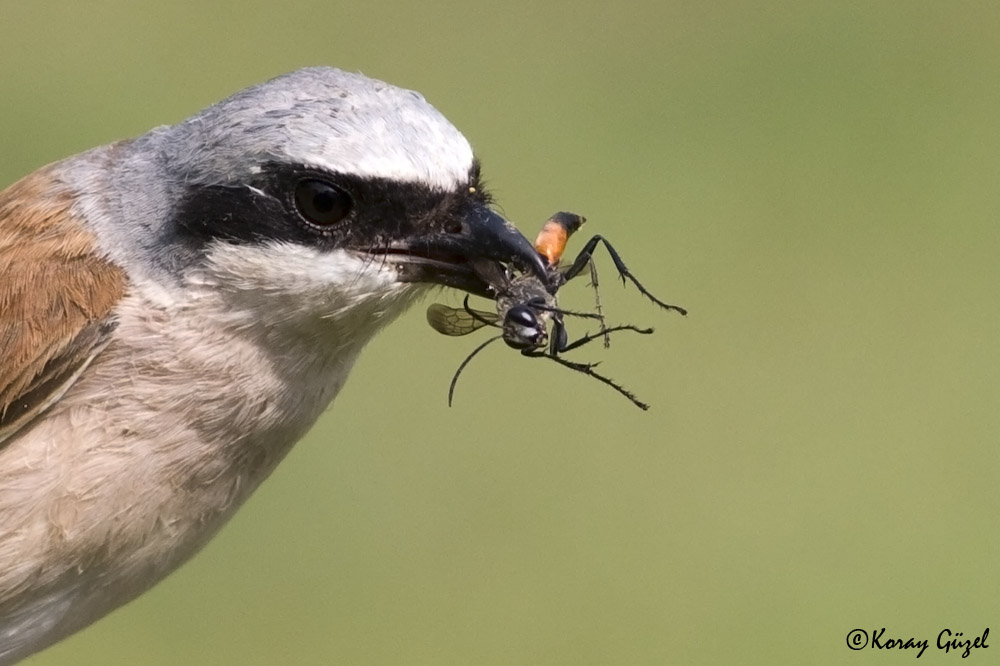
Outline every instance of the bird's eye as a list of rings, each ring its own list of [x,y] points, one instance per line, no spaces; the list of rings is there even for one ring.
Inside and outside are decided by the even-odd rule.
[[[300,215],[308,222],[316,226],[327,227],[342,221],[350,213],[353,203],[351,197],[345,192],[331,183],[318,179],[304,179],[297,183],[294,194],[294,203]]]

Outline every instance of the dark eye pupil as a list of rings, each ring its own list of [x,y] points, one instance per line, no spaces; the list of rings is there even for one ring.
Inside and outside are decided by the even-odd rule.
[[[300,215],[310,223],[321,226],[327,226],[338,223],[348,215],[351,209],[352,201],[347,193],[330,183],[319,179],[307,179],[299,182],[296,187],[295,194],[295,203]]]
[[[326,214],[334,210],[336,203],[336,197],[327,192],[321,192],[314,195],[313,202],[313,207],[320,213]]]

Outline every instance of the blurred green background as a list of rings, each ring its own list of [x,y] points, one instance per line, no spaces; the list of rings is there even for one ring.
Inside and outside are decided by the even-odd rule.
[[[530,235],[553,210],[572,209],[590,218],[585,232],[606,234],[653,293],[691,309],[687,319],[661,311],[613,281],[611,261],[599,257],[610,319],[657,326],[657,335],[579,352],[654,406],[645,414],[596,382],[494,345],[465,370],[451,410],[445,392],[455,367],[483,336],[450,340],[431,331],[418,306],[370,345],[333,408],[205,552],[140,600],[28,662],[35,666],[107,664],[585,664],[878,663],[915,656],[846,648],[850,629],[886,627],[888,636],[934,639],[943,627],[977,636],[988,626],[1000,642],[1000,457],[998,263],[1000,244],[1000,5],[987,2],[503,2],[33,2],[0,1],[0,185],[62,156],[181,119],[238,89],[304,65],[333,64],[421,91],[472,140],[502,209]],[[565,302],[585,306],[590,297],[583,280],[564,291]],[[955,660],[931,647],[923,661]],[[976,663],[996,662],[994,645]]]

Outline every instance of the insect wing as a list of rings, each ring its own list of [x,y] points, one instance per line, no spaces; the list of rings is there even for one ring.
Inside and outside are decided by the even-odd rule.
[[[496,323],[498,316],[494,313],[482,311],[454,308],[437,303],[429,306],[426,315],[428,323],[433,329],[445,335],[454,336],[462,336],[473,332],[488,324]]]

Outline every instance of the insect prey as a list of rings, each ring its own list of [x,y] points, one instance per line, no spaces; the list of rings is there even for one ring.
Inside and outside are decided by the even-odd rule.
[[[613,246],[600,235],[593,236],[567,268],[559,268],[569,238],[585,223],[585,217],[561,211],[547,220],[535,240],[534,247],[547,264],[545,281],[532,274],[517,271],[509,264],[493,261],[477,265],[477,271],[496,293],[496,311],[492,312],[472,309],[467,294],[460,309],[437,303],[428,307],[427,318],[429,325],[440,333],[451,336],[463,336],[487,326],[499,329],[499,333],[480,344],[465,358],[456,371],[449,386],[448,402],[451,406],[458,377],[472,359],[489,344],[501,340],[528,358],[546,358],[563,366],[594,378],[615,390],[644,411],[650,407],[626,388],[593,369],[599,364],[570,361],[561,355],[601,338],[607,348],[612,333],[630,331],[644,335],[652,334],[654,329],[625,324],[608,327],[605,321],[593,253],[602,244],[611,257],[623,284],[630,282],[646,297],[664,309],[687,313],[684,308],[666,303],[653,296],[630,272]],[[560,308],[556,294],[562,286],[583,273],[586,268],[589,273],[596,300],[594,312],[580,312]],[[564,321],[568,317],[596,320],[599,332],[570,341]]]

